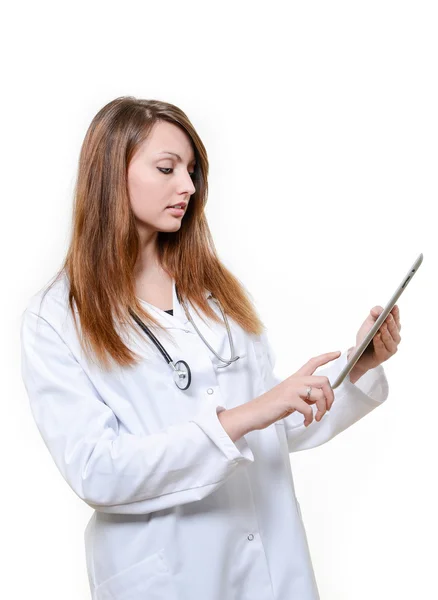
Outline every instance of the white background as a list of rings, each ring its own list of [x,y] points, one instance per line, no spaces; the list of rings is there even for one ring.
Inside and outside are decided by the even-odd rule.
[[[384,364],[391,390],[386,404],[320,448],[290,456],[322,600],[369,600],[438,598],[436,574],[438,518],[436,418],[437,414],[437,246],[438,64],[437,3],[399,0],[277,2],[166,2],[21,2],[3,12],[2,167],[1,269],[2,359],[1,511],[2,587],[8,600],[32,596],[68,600],[89,597],[82,533],[92,510],[74,495],[57,470],[33,422],[20,373],[19,323],[28,299],[56,274],[69,242],[72,195],[80,147],[87,128],[98,109],[117,96],[128,95],[172,102],[185,110],[207,147],[211,170],[207,215],[219,255],[250,292],[276,351],[278,375],[288,377],[313,355],[354,346],[356,333],[372,307],[385,304],[420,252],[424,254],[423,264],[399,302],[403,337],[397,354]]]

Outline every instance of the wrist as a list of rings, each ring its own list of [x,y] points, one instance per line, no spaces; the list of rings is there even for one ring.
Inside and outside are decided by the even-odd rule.
[[[350,372],[349,377],[351,383],[356,383],[357,380],[364,375],[367,371],[366,369],[362,369],[356,362],[356,364]],[[354,347],[353,347],[348,349],[347,356],[347,363],[350,358],[350,357],[354,352],[356,348]]]
[[[358,381],[363,374],[364,373],[359,373],[354,371],[354,369],[350,372],[349,379],[350,377],[350,382],[354,384],[355,383]]]
[[[219,412],[218,418],[222,426],[233,442],[235,442],[248,432],[248,430],[245,415],[242,409],[243,405]]]
[[[367,371],[359,368],[355,366],[351,371],[350,374],[350,380],[352,383],[356,383],[356,381],[360,379]]]
[[[347,362],[349,361],[352,354],[354,353],[355,347],[350,347],[347,352]]]

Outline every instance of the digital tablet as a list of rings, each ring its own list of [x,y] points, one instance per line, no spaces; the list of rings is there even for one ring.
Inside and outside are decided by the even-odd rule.
[[[421,253],[400,283],[395,292],[378,318],[360,345],[351,356],[349,361],[333,383],[330,385],[333,389],[337,388],[344,380],[347,375],[348,375],[363,353],[396,303],[398,299],[404,291],[423,261],[423,254]]]

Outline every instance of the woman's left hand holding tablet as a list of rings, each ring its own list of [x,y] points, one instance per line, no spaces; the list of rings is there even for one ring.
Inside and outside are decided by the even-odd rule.
[[[398,346],[401,340],[400,332],[401,328],[399,306],[395,305],[368,346],[350,373],[354,376],[355,373],[362,375],[372,369],[391,358],[398,351]],[[356,338],[356,346],[348,351],[348,359],[366,336],[383,310],[382,306],[375,306],[370,312],[370,314],[359,329]]]

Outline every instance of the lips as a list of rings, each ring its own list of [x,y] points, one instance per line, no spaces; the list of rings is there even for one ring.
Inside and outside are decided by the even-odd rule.
[[[185,210],[187,203],[185,202],[179,202],[181,203],[177,203],[174,205],[170,205],[166,208],[174,208],[178,206],[179,208],[180,206],[182,210]]]

